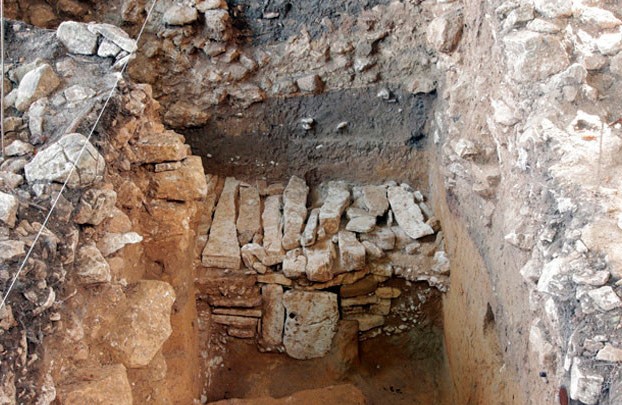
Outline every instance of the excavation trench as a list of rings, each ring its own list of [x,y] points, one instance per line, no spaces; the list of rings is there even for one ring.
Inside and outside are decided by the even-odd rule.
[[[321,95],[268,100],[241,113],[225,108],[214,110],[209,125],[184,132],[194,154],[201,156],[208,178],[208,197],[199,229],[195,263],[195,283],[203,400],[210,402],[231,398],[284,397],[305,390],[350,383],[360,389],[370,403],[447,404],[517,397],[503,372],[493,309],[495,305],[481,258],[460,217],[447,203],[435,164],[435,147],[427,135],[426,121],[434,104],[434,95],[392,92],[380,87],[327,93]],[[301,198],[306,211],[299,232],[303,241],[315,208],[320,216],[314,242],[286,242],[296,198]],[[411,200],[431,229],[415,239],[405,233],[407,213],[397,208],[396,194]],[[373,230],[357,228],[349,223],[371,209],[365,191],[380,189],[388,209],[375,213]],[[343,189],[349,194],[337,217],[338,229],[321,219],[324,208]],[[248,214],[250,196],[261,224],[256,233],[241,235],[240,219]],[[235,215],[238,237],[231,252],[223,243],[223,217]],[[396,242],[374,257],[373,247],[386,241],[377,235],[392,229]],[[318,255],[329,262],[330,272],[311,263]],[[356,263],[357,248],[364,250],[364,264]],[[274,226],[278,227],[278,247],[274,250]],[[271,255],[283,256],[271,261]]]

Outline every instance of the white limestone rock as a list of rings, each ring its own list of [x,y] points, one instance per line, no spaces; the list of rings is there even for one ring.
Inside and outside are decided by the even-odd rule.
[[[170,25],[175,25],[179,26],[189,24],[197,20],[198,18],[198,13],[196,8],[188,6],[176,4],[174,4],[166,10],[163,16],[163,20],[165,24]]]
[[[260,346],[265,350],[272,351],[277,350],[283,342],[283,331],[285,320],[285,311],[283,303],[283,286],[275,284],[268,284],[261,287],[262,305],[261,334],[259,342]]]
[[[111,24],[103,23],[99,24],[91,23],[87,25],[87,29],[94,34],[98,34],[116,45],[128,53],[134,53],[137,49],[137,45],[135,40],[129,37],[127,33],[120,28]]]
[[[329,352],[336,331],[339,318],[337,295],[329,292],[310,292],[291,290],[284,293],[283,302],[286,312],[286,317],[283,340],[286,353],[291,357],[301,360],[322,357]]]
[[[86,245],[80,248],[76,257],[76,273],[78,277],[83,284],[93,284],[111,282],[111,274],[110,267],[100,251],[96,246],[91,244],[92,245]]]
[[[554,36],[542,34],[530,31],[517,31],[506,35],[503,39],[506,57],[511,77],[519,82],[533,82],[545,79],[556,73],[560,72],[566,68],[569,64],[569,58],[563,45],[559,39]]]
[[[264,202],[264,210],[262,214],[262,220],[264,231],[264,236],[263,245],[267,255],[275,258],[276,262],[279,263],[284,259],[285,253],[282,246],[283,228],[282,214],[281,210],[282,206],[282,197],[279,195],[275,195],[271,196],[268,196]]]
[[[105,257],[109,256],[123,248],[129,244],[134,244],[142,242],[143,237],[135,232],[129,232],[125,233],[106,233],[97,243],[97,247]]]
[[[56,36],[67,49],[71,53],[83,55],[92,55],[96,53],[98,42],[98,35],[88,30],[87,25],[85,24],[73,21],[66,21],[60,24],[56,32]]]
[[[306,247],[313,245],[316,240],[320,209],[318,208],[314,208],[309,215],[308,219],[303,232],[301,236],[301,246]]]
[[[346,226],[346,230],[353,232],[360,233],[366,233],[371,232],[375,228],[376,224],[376,216],[360,216],[350,219]]]
[[[6,145],[5,152],[6,156],[12,157],[17,156],[23,156],[31,153],[34,151],[34,147],[30,143],[24,142],[20,140],[16,140],[12,142],[7,146]]]
[[[239,211],[236,225],[237,227],[238,239],[241,245],[243,245],[252,241],[254,236],[261,233],[261,202],[258,189],[254,187],[240,187],[239,192]]]
[[[567,17],[572,15],[573,0],[533,0],[534,7],[539,13],[548,18],[553,18]]]
[[[574,357],[571,369],[570,396],[572,399],[580,401],[587,405],[596,405],[600,397],[602,386],[604,380],[603,376],[589,368],[580,357]]]
[[[597,289],[591,290],[588,293],[588,294],[599,308],[604,311],[610,311],[622,307],[622,301],[618,295],[615,292],[612,287],[608,286],[604,286]]]
[[[19,202],[17,198],[13,195],[2,192],[0,192],[0,222],[6,225],[10,228],[13,228],[15,225],[17,217],[17,211],[19,207]]]
[[[365,267],[365,248],[357,239],[354,233],[347,231],[340,231],[338,234],[338,241],[340,257],[340,262],[342,269],[349,271],[361,269]]]
[[[386,187],[382,186],[368,185],[361,187],[361,195],[358,200],[363,208],[364,208],[373,216],[380,216],[384,215],[389,207],[389,203],[387,197]]]
[[[294,175],[290,179],[283,193],[283,234],[282,245],[285,250],[290,250],[300,246],[300,238],[301,234],[307,214],[306,204],[309,188],[304,180]]]
[[[81,224],[87,224],[98,225],[111,216],[116,204],[117,196],[116,191],[109,189],[91,189],[82,195],[74,217],[74,222]]]
[[[38,67],[28,72],[21,81],[17,90],[17,96],[15,102],[15,108],[22,112],[26,111],[33,102],[50,94],[60,85],[61,81],[49,64],[43,64]]]
[[[434,230],[429,225],[424,222],[424,218],[419,207],[414,201],[414,197],[412,193],[400,187],[389,187],[388,192],[388,198],[397,222],[403,231],[410,237],[415,239],[434,234]]]
[[[596,359],[601,361],[616,362],[622,362],[622,349],[614,346],[608,343],[597,353]]]
[[[313,246],[304,248],[304,253],[307,259],[306,270],[305,270],[307,278],[311,281],[324,282],[331,280],[334,276],[333,269],[335,254],[334,246],[330,240],[324,240],[315,243]]]
[[[392,229],[388,227],[376,227],[373,231],[359,235],[362,241],[368,241],[373,243],[380,248],[385,251],[393,250],[396,245],[396,236]]]
[[[307,259],[303,253],[302,249],[298,248],[287,252],[284,260],[282,269],[285,276],[291,279],[296,279],[304,275],[306,271]]]
[[[327,194],[323,204],[320,209],[319,218],[320,226],[324,229],[327,234],[334,234],[339,230],[339,226],[341,221],[341,217],[344,211],[350,203],[350,192],[344,184],[336,182],[329,182],[327,190]]]
[[[67,187],[74,188],[87,186],[102,179],[105,167],[105,161],[94,146],[83,135],[75,133],[65,135],[47,148],[39,152],[24,168],[26,178],[29,183],[48,182],[64,182],[71,171]],[[79,155],[85,143],[87,144],[82,155],[78,161]],[[70,171],[75,164],[75,170]]]
[[[450,12],[440,16],[431,21],[426,32],[428,41],[437,51],[445,53],[450,53],[455,50],[462,36],[463,24],[463,17],[461,12],[457,11],[454,12]]]

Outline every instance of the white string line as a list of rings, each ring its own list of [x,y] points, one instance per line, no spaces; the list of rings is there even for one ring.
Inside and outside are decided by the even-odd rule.
[[[32,243],[26,255],[5,294],[0,305],[0,310],[5,306],[6,301],[14,286],[20,274],[23,270],[34,249],[37,242],[41,236],[48,223],[55,208],[70,179],[74,172],[77,165],[90,142],[90,140],[106,109],[129,63],[129,58],[119,73],[115,82],[93,126],[76,159],[72,164],[69,173],[55,199]],[[137,36],[136,43],[138,44],[151,15],[157,0],[154,0],[148,12],[144,22]]]

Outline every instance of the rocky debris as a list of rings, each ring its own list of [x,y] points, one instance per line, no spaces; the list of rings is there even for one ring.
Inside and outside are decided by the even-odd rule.
[[[10,228],[14,228],[17,218],[17,212],[19,205],[18,199],[14,196],[6,193],[0,192],[0,221]]]
[[[319,224],[327,234],[335,234],[339,229],[342,215],[350,202],[350,192],[347,187],[343,184],[335,182],[330,182],[328,185],[327,195],[323,205],[320,209],[319,216]]]
[[[75,21],[66,21],[60,24],[56,32],[56,36],[69,52],[82,55],[92,55],[96,53],[98,44],[98,35],[88,30],[86,25]]]
[[[592,370],[586,365],[582,359],[575,357],[571,368],[570,397],[575,400],[580,401],[588,405],[594,405],[598,403],[604,379],[602,375]]]
[[[83,403],[96,404],[104,404],[133,405],[132,390],[128,378],[126,368],[121,364],[114,365],[103,366],[100,368],[88,368],[80,370],[80,379],[70,384],[59,387],[57,400],[64,405]]]
[[[207,185],[205,177],[203,174],[203,166],[200,156],[189,156],[182,161],[180,167],[174,170],[162,171],[154,174],[153,178],[154,184],[154,194],[156,198],[164,199],[174,201],[183,201],[200,200],[206,197],[207,189]]]
[[[381,249],[385,251],[394,250],[396,243],[396,238],[395,234],[391,228],[377,228],[371,232],[365,233],[360,235],[361,240],[368,241],[372,243]]]
[[[111,330],[105,335],[104,339],[116,355],[118,359],[129,368],[143,367],[148,365],[172,333],[170,322],[171,309],[175,299],[175,293],[172,287],[166,282],[151,280],[143,280],[129,287],[126,293],[127,302],[119,312]]]
[[[93,284],[111,282],[111,275],[110,266],[98,248],[94,244],[82,246],[78,251],[76,261],[76,274],[82,284]]]
[[[339,319],[339,314],[336,294],[325,292],[308,292],[291,290],[286,292],[283,297],[283,302],[286,312],[286,318],[283,339],[283,343],[286,353],[290,356],[297,359],[310,359],[324,356],[330,350],[332,340],[336,332],[337,323]]]
[[[285,250],[290,250],[300,246],[300,238],[302,230],[307,214],[306,202],[309,189],[304,180],[293,175],[283,193],[283,234],[282,245]]]
[[[206,32],[205,30],[206,35],[209,40],[221,42],[226,41],[231,38],[231,32],[230,25],[231,25],[229,13],[225,10],[219,9],[209,9],[204,12]]]
[[[236,205],[239,183],[238,181],[232,178],[225,179],[225,185],[217,205],[209,235],[209,238],[202,255],[202,262],[204,266],[234,269],[239,269],[241,265],[240,249],[237,236],[236,223]]]
[[[285,255],[282,245],[283,229],[282,212],[281,214],[282,202],[282,197],[279,195],[273,195],[267,197],[264,203],[264,210],[262,214],[263,232],[264,236],[263,245],[268,256],[276,258],[275,260],[277,263],[282,261]]]
[[[124,233],[106,233],[102,238],[97,241],[97,247],[105,257],[107,257],[118,251],[122,249],[129,244],[134,244],[142,242],[143,237],[135,232],[128,232]]]
[[[78,224],[87,224],[98,225],[111,216],[116,204],[117,196],[116,191],[109,189],[90,189],[82,195],[74,216],[74,221]]]
[[[283,304],[283,286],[272,284],[268,284],[261,287],[262,304],[261,337],[259,343],[260,347],[269,351],[277,350],[283,342],[283,331],[285,319],[285,312]]]
[[[239,190],[239,212],[236,224],[237,228],[238,238],[240,245],[244,245],[252,241],[255,236],[261,233],[261,202],[258,190],[254,187],[247,187],[241,186]]]
[[[414,239],[418,239],[424,236],[435,234],[433,230],[429,225],[424,222],[424,218],[418,205],[414,201],[414,194],[400,187],[395,186],[388,189],[388,198],[397,222],[405,233],[410,237]]]
[[[76,188],[88,186],[102,179],[105,167],[105,160],[91,143],[82,135],[78,133],[71,133],[63,136],[57,141],[38,153],[24,168],[26,178],[29,183],[48,182],[64,182],[69,175],[68,187]],[[79,156],[84,147],[84,152]]]
[[[17,92],[15,106],[18,110],[23,112],[27,110],[33,102],[50,94],[59,86],[61,82],[59,78],[52,68],[47,64],[43,64],[38,67],[26,73],[20,82]]]

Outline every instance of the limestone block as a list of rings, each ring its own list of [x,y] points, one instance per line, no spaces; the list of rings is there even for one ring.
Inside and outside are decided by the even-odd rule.
[[[181,167],[176,170],[172,170],[155,173],[153,177],[154,183],[154,196],[158,198],[174,201],[185,201],[200,200],[206,197],[207,191],[207,184],[204,173],[202,162],[200,156],[189,156],[181,162]]]
[[[415,239],[434,234],[433,230],[429,225],[424,222],[424,218],[419,207],[414,201],[414,194],[401,187],[392,186],[388,190],[388,198],[396,220],[403,231],[410,237]]]
[[[240,187],[239,194],[239,212],[237,222],[237,227],[238,239],[241,245],[247,244],[252,241],[255,235],[261,233],[261,202],[258,189],[254,187]]]
[[[291,357],[298,359],[308,359],[322,357],[330,350],[332,341],[335,334],[339,315],[337,300],[337,295],[329,292],[310,292],[291,290],[284,293],[283,302],[286,312],[286,317],[283,341],[286,353]]]
[[[301,236],[301,244],[304,248],[312,245],[316,242],[318,223],[319,219],[320,209],[314,207],[309,215],[306,225],[303,232]]]
[[[276,195],[272,196],[268,196],[264,203],[264,210],[262,214],[262,220],[264,231],[264,236],[263,245],[267,255],[278,258],[281,263],[285,255],[282,245],[282,232],[283,226],[281,209],[282,207],[282,199],[280,195]]]
[[[375,228],[376,224],[376,217],[372,216],[359,216],[349,220],[346,226],[346,230],[359,233],[364,233],[371,232]]]
[[[323,282],[331,280],[334,276],[333,270],[333,266],[335,255],[334,247],[331,241],[325,239],[324,241],[316,242],[313,246],[304,248],[304,253],[307,259],[306,270],[306,276],[310,281]]]
[[[512,78],[520,82],[535,82],[546,78],[565,69],[569,64],[569,58],[562,44],[558,38],[551,36],[529,31],[518,31],[506,35],[503,40],[505,47],[505,51],[506,57]]]
[[[575,357],[571,368],[570,397],[588,405],[594,405],[598,403],[602,387],[604,380],[603,376],[592,370],[586,365],[582,359]]]
[[[110,282],[111,280],[111,273],[109,264],[96,246],[91,244],[92,245],[85,245],[79,249],[76,258],[76,273],[80,281],[84,284],[92,284]]]
[[[328,186],[327,195],[323,205],[320,209],[319,218],[319,224],[324,229],[327,234],[335,234],[339,229],[342,214],[350,202],[350,191],[343,185],[332,181]]]
[[[304,275],[306,270],[307,260],[306,256],[303,253],[302,249],[298,248],[287,252],[285,258],[283,262],[283,274],[287,277],[291,279],[296,279]]]
[[[380,326],[384,325],[385,320],[384,316],[375,314],[359,314],[355,315],[349,315],[346,319],[350,320],[354,320],[358,322],[359,327],[359,331],[364,332],[362,331],[367,331]]]
[[[338,241],[341,267],[347,271],[355,270],[363,268],[365,265],[365,248],[357,239],[354,233],[347,231],[340,231],[338,234]]]
[[[114,25],[105,23],[96,24],[91,22],[86,28],[93,33],[98,34],[116,45],[128,53],[134,53],[137,49],[137,45],[135,40],[129,37],[127,33],[120,28]]]
[[[211,269],[200,270],[196,280],[196,285],[198,294],[202,299],[206,299],[211,306],[219,307],[242,308],[252,308],[261,305],[261,296],[257,284],[257,277],[253,275],[249,275],[242,271],[232,271],[224,269],[210,268]]]
[[[362,241],[368,241],[379,247],[381,249],[385,251],[394,250],[396,242],[396,237],[394,233],[391,228],[387,227],[376,227],[373,231],[359,235]]]
[[[622,307],[622,301],[615,292],[612,287],[608,286],[604,286],[597,289],[589,291],[588,294],[593,300],[596,305],[603,311],[610,311]]]
[[[389,206],[385,186],[380,186],[369,185],[361,187],[361,196],[359,200],[362,206],[373,216],[381,216],[385,214]]]
[[[285,250],[290,250],[300,246],[300,238],[301,234],[307,214],[306,203],[309,189],[304,180],[294,176],[289,179],[288,184],[283,193],[283,220],[284,224],[282,245]]]
[[[57,392],[58,396],[57,399],[61,405],[83,404],[106,405],[133,405],[132,390],[127,375],[126,368],[121,364],[116,364],[97,368],[90,368],[79,370],[79,379],[68,385],[60,386]]]
[[[98,39],[97,35],[88,30],[86,24],[72,21],[66,21],[60,24],[56,32],[57,37],[70,53],[85,55],[93,55],[97,49]]]
[[[17,217],[17,212],[19,205],[18,199],[14,196],[6,193],[0,192],[0,221],[4,224],[11,228],[13,228],[15,225]]]
[[[427,40],[436,50],[445,53],[451,53],[457,46],[462,36],[463,20],[462,12],[454,11],[435,18],[428,26],[427,31]]]
[[[124,247],[129,244],[134,244],[142,242],[143,237],[135,232],[128,232],[126,233],[106,233],[101,239],[97,241],[97,247],[105,257],[109,256],[114,253],[118,251]]]
[[[368,276],[352,284],[346,285],[341,285],[339,293],[342,298],[347,298],[359,296],[366,295],[375,291],[378,287],[378,283],[372,276]]]
[[[38,67],[30,71],[24,76],[19,85],[17,92],[17,97],[15,102],[15,106],[18,110],[23,112],[27,110],[33,102],[52,93],[60,84],[61,82],[59,78],[51,67],[47,64],[43,64]]]
[[[262,348],[268,350],[277,350],[283,341],[283,332],[285,320],[285,311],[283,303],[283,287],[275,284],[269,284],[261,287],[262,305],[261,335],[259,343]]]
[[[117,196],[116,191],[109,189],[90,189],[82,195],[74,216],[74,222],[81,224],[87,224],[98,225],[111,216],[116,204]]]
[[[196,8],[178,4],[174,4],[166,10],[163,16],[163,22],[168,25],[184,25],[192,23],[198,19],[198,13]]]
[[[173,161],[180,161],[186,158],[189,154],[189,147],[185,145],[183,137],[174,133],[161,133],[141,136],[134,146],[134,150],[136,157],[136,163],[159,163]]]
[[[236,226],[236,204],[239,184],[238,180],[229,177],[225,180],[225,184],[216,208],[212,225],[210,229],[208,241],[202,253],[202,262],[204,266],[233,269],[239,269],[241,265],[241,260],[240,247],[238,242]]]

